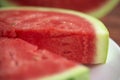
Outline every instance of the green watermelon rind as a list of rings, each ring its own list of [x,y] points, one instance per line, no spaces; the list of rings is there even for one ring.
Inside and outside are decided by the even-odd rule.
[[[89,69],[83,66],[77,66],[75,67],[74,67],[70,69],[63,72],[59,73],[49,76],[47,76],[43,78],[38,78],[32,80],[89,80],[90,78],[89,72],[90,73]]]
[[[109,33],[107,29],[103,23],[97,19],[83,13],[78,12],[76,11],[63,9],[51,8],[46,8],[38,7],[40,8],[36,7],[38,8],[34,7],[14,7],[8,8],[9,7],[5,8],[1,8],[0,10],[9,10],[13,9],[14,10],[19,10],[17,9],[21,10],[25,9],[23,10],[35,10],[46,11],[50,11],[64,13],[76,15],[76,16],[85,18],[89,22],[93,25],[93,29],[94,28],[96,32],[95,31],[96,35],[96,39],[97,37],[96,42],[96,48],[97,52],[95,56],[93,64],[104,63],[106,62],[108,50],[109,37]]]
[[[118,4],[120,0],[108,0],[107,2],[103,4],[104,5],[93,10],[87,12],[87,14],[88,14],[97,18],[101,18],[107,14],[112,10],[113,10],[114,7]],[[19,6],[19,5],[6,0],[0,0],[0,5],[3,7],[18,6]]]
[[[17,4],[15,4],[6,0],[0,0],[0,7],[6,7],[17,6]]]

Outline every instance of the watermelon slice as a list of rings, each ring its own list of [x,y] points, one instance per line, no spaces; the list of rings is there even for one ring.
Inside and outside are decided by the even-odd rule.
[[[0,80],[79,80],[88,80],[89,78],[88,73],[89,75],[89,71],[88,68],[85,67],[74,62],[70,61],[55,54],[51,52],[44,49],[38,49],[37,46],[35,46],[27,42],[20,39],[16,39],[0,38]]]
[[[102,17],[112,10],[116,5],[117,4],[119,3],[119,0],[1,0],[1,5],[7,6],[14,5],[29,6],[35,6],[50,7],[63,8],[67,9],[71,9],[76,10],[87,13],[93,16],[100,18]]]
[[[44,8],[27,8],[23,7],[21,8],[4,8],[0,10],[0,29],[1,33],[0,36],[3,37],[15,37],[20,38],[29,42],[33,44],[38,46],[41,49],[46,49],[52,52],[67,58],[68,59],[82,63],[87,64],[92,64],[105,63],[107,55],[108,44],[108,40],[109,36],[108,32],[104,25],[99,21],[91,17],[84,14],[72,11],[62,10],[55,9],[49,8],[50,9]]]

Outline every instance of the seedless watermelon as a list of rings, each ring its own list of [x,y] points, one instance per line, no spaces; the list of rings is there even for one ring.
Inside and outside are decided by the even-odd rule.
[[[114,8],[119,1],[120,0],[1,0],[1,4],[5,6],[5,5],[7,6],[14,5],[29,6],[35,6],[50,7],[63,8],[76,10],[87,13],[93,16],[100,18],[104,16],[105,15]]]
[[[89,69],[81,65],[78,65],[78,64],[61,57],[51,52],[44,49],[38,49],[37,46],[35,46],[27,42],[20,39],[16,39],[0,38],[0,80],[88,80],[89,78],[88,74],[89,74]]]
[[[109,35],[107,30],[103,24],[99,21],[93,18],[82,13],[75,12],[73,11],[61,10],[50,8],[29,8],[23,7],[21,8],[4,8],[0,10],[0,32],[1,30],[0,36],[3,37],[15,37],[20,38],[29,42],[33,44],[38,46],[41,49],[46,49],[52,52],[67,58],[67,59],[75,61],[82,63],[88,64],[92,64],[105,63],[107,57],[108,41]]]

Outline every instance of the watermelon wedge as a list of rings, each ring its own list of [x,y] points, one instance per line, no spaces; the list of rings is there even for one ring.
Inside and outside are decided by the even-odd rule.
[[[100,18],[104,16],[114,8],[119,2],[119,0],[1,0],[1,5],[6,6],[14,5],[29,6],[35,6],[50,7],[61,8],[70,9],[77,10],[83,12],[84,12],[93,16]]]
[[[23,40],[15,38],[16,39],[0,38],[0,80],[88,80],[89,78],[88,73],[89,75],[89,71],[88,68],[85,67],[74,62],[70,61],[55,54],[54,54],[51,52],[44,49],[38,49],[38,47],[31,44]]]
[[[70,60],[75,61],[86,64],[92,64],[105,63],[107,56],[108,44],[109,34],[107,30],[103,24],[99,21],[93,18],[82,13],[75,12],[73,11],[61,10],[50,8],[36,8],[30,7],[32,8],[21,7],[23,8],[4,8],[0,10],[0,33],[1,31],[0,35],[1,37],[5,37],[20,38],[28,42],[38,46],[41,49],[46,49],[52,52],[62,56]]]

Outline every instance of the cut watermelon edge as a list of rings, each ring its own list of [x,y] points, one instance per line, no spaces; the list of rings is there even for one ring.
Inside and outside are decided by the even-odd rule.
[[[95,60],[94,58],[94,63],[105,63],[106,61],[108,48],[109,34],[108,30],[106,28],[103,23],[102,23],[98,20],[97,19],[87,15],[83,13],[78,12],[71,10],[60,9],[54,8],[44,8],[28,7],[8,7],[10,8],[6,7],[8,8],[1,8],[0,11],[9,10],[24,10],[22,9],[27,10],[33,10],[48,11],[59,12],[68,14],[72,14],[77,16],[85,18],[89,22],[92,24],[95,30],[97,35],[96,34],[97,38],[96,36],[97,39],[96,42],[97,52]],[[43,78],[29,79],[32,80],[59,80],[57,79],[62,80],[68,80],[72,78],[76,79],[74,80],[79,80],[79,77],[82,80],[89,80],[89,69],[83,66],[77,66],[75,67],[70,69],[65,71],[66,72],[60,72],[62,73],[55,74],[51,76],[47,76]],[[105,48],[101,48],[102,45]]]
[[[96,50],[97,50],[96,54],[96,58],[94,59],[94,63],[105,63],[107,58],[108,48],[109,43],[108,45],[109,41],[109,33],[107,29],[103,23],[97,19],[91,16],[87,15],[83,13],[72,10],[61,9],[55,8],[49,8],[45,7],[47,8],[37,7],[8,7],[10,8],[7,7],[5,8],[1,8],[0,11],[5,10],[24,10],[22,9],[27,10],[31,10],[36,11],[34,10],[46,11],[50,11],[63,13],[75,15],[79,17],[85,18],[86,20],[92,24],[96,32],[95,31],[96,35]],[[102,48],[100,47],[103,46]]]

